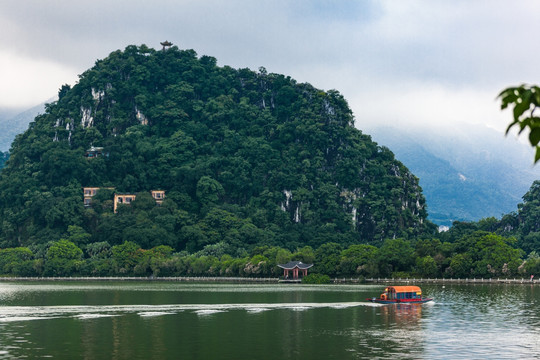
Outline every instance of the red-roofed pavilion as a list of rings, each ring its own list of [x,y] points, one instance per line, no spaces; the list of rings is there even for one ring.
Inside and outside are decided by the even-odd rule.
[[[284,277],[285,279],[289,279],[289,273],[291,270],[293,274],[291,279],[295,280],[299,279],[299,275],[301,272],[302,276],[302,277],[307,276],[307,270],[313,266],[313,264],[305,264],[300,261],[290,261],[289,263],[285,264],[277,264],[280,268],[284,269]]]

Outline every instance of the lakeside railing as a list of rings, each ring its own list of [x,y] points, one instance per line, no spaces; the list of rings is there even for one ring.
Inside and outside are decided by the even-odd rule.
[[[276,278],[225,277],[0,277],[0,282],[5,281],[161,281],[184,282],[236,282],[251,283],[249,282],[258,283],[276,283],[280,280]]]
[[[540,280],[527,278],[464,278],[466,279],[460,278],[366,278],[362,279],[346,278],[335,278],[331,280],[335,283],[432,283],[436,284],[453,283],[472,283],[476,284],[487,283],[497,283],[530,284],[539,283]]]
[[[157,281],[184,282],[245,283],[300,283],[302,280],[284,280],[279,278],[251,277],[0,277],[0,282],[23,281],[134,281]],[[367,284],[371,283],[378,284],[413,284],[429,283],[438,284],[504,284],[539,284],[540,280],[527,278],[467,278],[463,279],[451,278],[364,278],[342,277],[335,277],[330,279],[333,284]]]

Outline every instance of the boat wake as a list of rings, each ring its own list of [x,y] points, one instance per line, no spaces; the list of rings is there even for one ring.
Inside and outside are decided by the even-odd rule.
[[[253,314],[275,310],[302,311],[319,308],[342,309],[364,306],[377,307],[382,305],[365,302],[343,302],[341,303],[285,303],[207,304],[176,304],[154,305],[110,305],[94,306],[90,305],[80,306],[8,306],[0,307],[0,323],[39,320],[70,317],[82,320],[88,320],[133,314],[143,317],[151,317],[171,315],[183,312],[190,312],[202,316],[206,316],[224,312],[241,310]]]

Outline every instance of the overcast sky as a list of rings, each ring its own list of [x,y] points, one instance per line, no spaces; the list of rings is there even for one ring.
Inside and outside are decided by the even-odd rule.
[[[87,1],[61,0],[0,0],[0,108],[26,108],[50,99],[64,83],[73,85],[80,74],[111,52],[131,44],[160,48],[159,41],[169,40],[179,47],[193,49],[200,55],[210,55],[218,58],[218,64],[239,68],[248,67],[255,70],[264,65],[268,72],[281,73],[325,90],[337,89],[345,96],[354,112],[357,126],[362,129],[376,124],[410,125],[415,123],[437,125],[458,122],[487,124],[502,130],[512,118],[510,112],[501,113],[496,97],[503,88],[512,85],[540,82],[540,49],[538,45],[540,2],[533,0],[466,0],[380,0],[376,1],[256,0],[99,0]]]

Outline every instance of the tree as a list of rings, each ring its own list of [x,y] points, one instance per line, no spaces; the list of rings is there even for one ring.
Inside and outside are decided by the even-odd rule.
[[[133,269],[138,263],[142,256],[141,249],[139,245],[133,242],[129,241],[125,241],[123,244],[114,246],[111,249],[112,255],[112,259],[116,262],[117,268],[117,273],[131,273]]]
[[[524,267],[525,273],[533,275],[537,275],[540,274],[540,258],[538,254],[534,251],[529,254],[529,255],[526,260]]]
[[[63,84],[65,85],[62,85],[58,92],[58,98],[61,99],[71,90],[71,86],[67,84]]]
[[[521,263],[522,250],[513,248],[516,242],[516,238],[505,238],[496,234],[483,231],[477,231],[460,239],[455,245],[455,250],[456,254],[452,257],[450,265],[452,276],[462,277],[469,276],[487,277],[502,276],[508,276],[516,274]]]
[[[152,195],[148,192],[140,192],[142,193],[137,193],[136,199],[133,201],[131,205],[135,211],[138,210],[149,211],[153,209],[156,205],[156,201],[153,199]]]
[[[360,244],[358,245],[352,245],[347,249],[342,252],[341,257],[342,255],[340,266],[341,272],[344,274],[353,275],[374,276],[378,275],[378,267],[377,260],[379,249],[371,245]]]
[[[91,258],[107,258],[110,256],[111,252],[111,247],[109,243],[107,242],[95,242],[97,243],[92,243],[87,245],[86,247],[86,251],[87,255]]]
[[[387,239],[379,251],[379,259],[381,271],[386,275],[390,275],[392,272],[409,271],[414,261],[414,250],[409,242],[400,238],[395,239]]]
[[[488,234],[483,236],[476,242],[475,247],[470,250],[477,253],[472,255],[478,259],[476,263],[476,274],[483,277],[506,276],[515,275],[519,266],[521,265],[521,251],[512,247],[509,243],[515,243],[515,239],[506,239],[501,236],[494,234]]]
[[[219,182],[208,176],[204,176],[199,179],[196,188],[196,195],[202,209],[205,214],[211,207],[217,203],[220,197],[224,195],[224,191],[223,187]]]
[[[304,247],[297,249],[295,253],[293,254],[292,255],[292,260],[297,260],[307,264],[313,264],[315,259],[315,253],[313,249],[309,246],[304,246]]]
[[[47,259],[58,259],[73,260],[77,260],[81,259],[83,253],[81,249],[76,246],[73,242],[63,239],[52,244],[49,248],[47,252]]]
[[[28,268],[32,269],[32,260],[34,259],[34,255],[32,251],[28,248],[24,247],[19,247],[17,248],[9,248],[0,250],[0,270],[2,274],[9,274],[25,276],[30,276],[35,274],[30,273],[26,273]]]
[[[85,231],[82,227],[75,225],[70,225],[69,224],[68,229],[69,236],[67,240],[72,242],[77,245],[82,245],[86,244],[90,241],[91,237],[91,235]]]
[[[416,259],[416,270],[420,276],[422,276],[432,278],[437,276],[439,272],[439,270],[436,262],[430,255],[424,257],[420,257]]]
[[[62,239],[52,244],[47,251],[44,271],[45,275],[52,276],[68,276],[73,274],[80,266],[83,253],[81,249],[72,242],[64,239]]]
[[[340,244],[334,243],[327,243],[322,245],[316,250],[315,255],[315,259],[314,268],[318,273],[333,276],[337,275],[339,272],[339,267],[342,248]]]
[[[513,120],[507,128],[506,133],[508,133],[513,127],[518,126],[520,135],[525,129],[529,129],[529,141],[531,145],[536,151],[534,160],[536,164],[540,159],[540,146],[538,145],[540,141],[540,117],[536,116],[535,111],[540,105],[540,87],[533,85],[528,85],[524,84],[517,87],[510,87],[503,90],[498,96],[501,100],[501,110],[506,109],[508,106],[513,105]]]
[[[0,151],[0,169],[2,169],[3,168],[5,163],[8,159],[9,158],[9,154],[8,152],[4,152],[6,153]]]
[[[473,274],[473,262],[468,254],[457,254],[451,258],[450,265],[447,271],[452,277],[463,278],[471,277]]]

